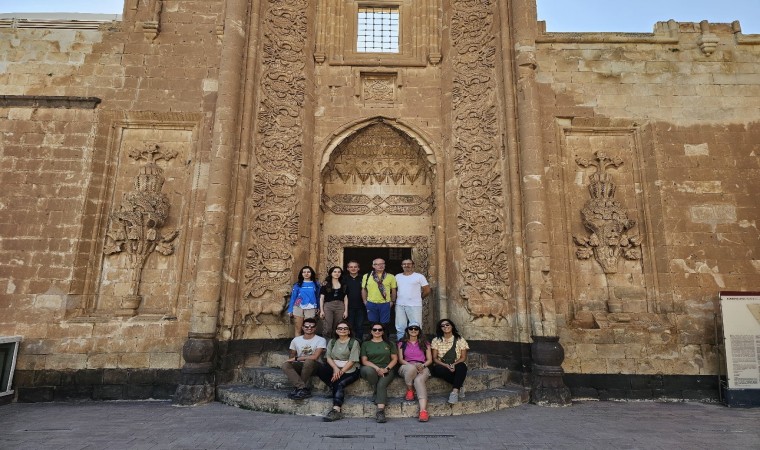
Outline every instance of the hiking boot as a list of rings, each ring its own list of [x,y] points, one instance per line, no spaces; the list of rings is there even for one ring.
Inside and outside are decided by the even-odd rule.
[[[425,410],[421,410],[419,414],[419,421],[422,422],[428,422],[429,418],[429,415],[427,411]]]
[[[452,391],[449,396],[447,403],[452,404],[458,403],[459,399],[459,397],[458,392],[454,391]]]
[[[292,397],[295,400],[303,400],[312,396],[311,391],[307,388],[302,388],[304,389],[299,389],[297,393]]]
[[[342,419],[343,416],[341,412],[334,409],[330,409],[330,411],[323,417],[323,421],[326,422],[331,422],[336,421]]]
[[[292,392],[288,393],[288,398],[293,399],[294,399],[298,392],[299,392],[299,388],[295,387]]]
[[[413,401],[414,399],[414,391],[410,389],[407,389],[405,397],[406,402],[407,401]]]
[[[378,409],[376,413],[376,422],[379,423],[385,423],[388,421],[387,420],[384,409]]]

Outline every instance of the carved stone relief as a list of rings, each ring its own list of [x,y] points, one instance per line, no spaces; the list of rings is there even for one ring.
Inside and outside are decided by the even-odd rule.
[[[567,255],[570,259],[571,314],[573,326],[584,328],[624,327],[637,329],[667,322],[666,318],[658,316],[654,284],[654,262],[644,256],[653,252],[651,245],[644,240],[646,214],[642,178],[639,146],[643,138],[637,128],[632,126],[607,126],[606,122],[583,122],[576,126],[560,120],[564,125],[562,131],[562,150],[566,164],[563,172],[564,184],[560,190],[559,204],[564,212],[569,237],[576,244],[569,248]]]
[[[461,267],[463,282],[459,296],[471,314],[477,317],[483,316],[506,317],[509,311],[510,262],[503,244],[507,235],[505,209],[504,187],[499,151],[501,144],[498,122],[498,82],[494,25],[494,2],[490,0],[477,1],[455,0],[452,4],[451,28],[453,83],[452,95],[453,117],[452,132],[454,171],[459,183],[457,194],[458,215],[457,220],[459,242],[464,255]]]
[[[575,160],[583,168],[592,166],[597,168],[597,172],[589,176],[589,191],[591,198],[585,204],[581,212],[583,224],[591,234],[587,236],[579,235],[574,236],[574,240],[578,248],[576,252],[577,259],[589,259],[592,255],[601,266],[605,274],[610,274],[618,272],[618,259],[621,255],[629,260],[641,260],[641,238],[635,235],[631,236],[626,232],[635,226],[636,222],[628,218],[627,212],[615,198],[616,187],[611,174],[607,173],[607,167],[620,167],[624,161],[618,157],[610,157],[602,152],[595,152],[595,162],[582,157]]]
[[[396,74],[361,74],[361,84],[362,100],[367,103],[384,103],[391,104],[395,102],[397,98],[396,89]]]
[[[332,196],[325,194],[321,197],[324,210],[337,214],[350,215],[381,215],[386,214],[395,215],[418,216],[432,213],[434,201],[432,194],[426,198],[418,195],[390,195],[385,197],[378,195],[371,197],[367,195],[355,194],[336,194]]]
[[[263,54],[261,72],[260,100],[257,109],[257,125],[254,147],[254,158],[257,162],[252,172],[253,181],[247,208],[247,241],[243,273],[244,283],[241,294],[242,300],[241,313],[245,323],[260,323],[257,317],[261,314],[281,315],[283,309],[283,296],[289,291],[294,250],[298,242],[299,198],[296,194],[298,180],[303,168],[303,151],[304,101],[306,89],[305,67],[307,48],[308,24],[307,20],[308,0],[269,0],[262,21]]]
[[[430,166],[418,144],[409,137],[399,132],[389,125],[380,123],[373,125],[346,139],[335,151],[330,161],[323,171],[325,185],[382,185],[405,186],[431,186],[432,175]]]
[[[120,208],[110,214],[111,223],[106,235],[106,242],[103,252],[108,255],[126,252],[130,273],[130,284],[128,294],[122,297],[119,315],[134,315],[142,300],[139,290],[143,269],[148,258],[154,251],[166,256],[171,255],[174,251],[173,240],[179,235],[177,230],[163,234],[161,229],[169,215],[170,203],[168,197],[161,192],[165,180],[162,169],[156,163],[161,160],[170,161],[178,155],[176,151],[162,150],[159,145],[154,144],[145,149],[133,149],[128,152],[128,156],[136,161],[143,160],[148,161],[141,168],[134,181],[135,190],[124,193]]]

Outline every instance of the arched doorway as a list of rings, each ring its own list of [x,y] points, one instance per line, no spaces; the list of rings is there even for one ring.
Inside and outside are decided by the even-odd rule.
[[[400,266],[394,271],[394,261],[410,256],[415,262],[417,271],[426,275],[435,292],[426,299],[423,309],[427,326],[440,314],[440,306],[436,300],[438,273],[435,261],[436,251],[436,169],[434,156],[426,151],[420,143],[407,133],[382,120],[378,120],[359,128],[341,140],[325,158],[321,173],[321,256],[320,267],[345,266],[348,259],[372,260],[372,253],[389,261],[388,271],[395,274],[400,271]],[[371,269],[365,262],[361,268],[363,274]]]

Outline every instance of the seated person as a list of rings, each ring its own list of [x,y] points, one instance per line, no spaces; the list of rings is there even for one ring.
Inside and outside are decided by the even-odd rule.
[[[325,351],[326,347],[326,340],[322,337],[316,335],[316,320],[313,318],[304,318],[302,327],[303,335],[295,337],[290,344],[290,358],[281,365],[281,368],[288,378],[291,384],[295,386],[294,390],[287,397],[296,400],[302,400],[311,397],[311,390],[309,386],[309,380],[312,374],[316,372],[321,364],[320,359]]]

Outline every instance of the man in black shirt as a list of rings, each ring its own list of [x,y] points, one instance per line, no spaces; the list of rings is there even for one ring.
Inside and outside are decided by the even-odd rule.
[[[344,284],[347,288],[348,304],[348,321],[353,331],[354,337],[362,342],[364,335],[364,324],[366,316],[366,307],[364,304],[361,293],[361,277],[359,273],[360,269],[359,262],[352,260],[348,262],[346,269],[348,274],[344,276]]]

